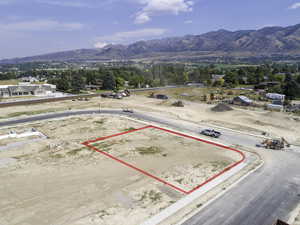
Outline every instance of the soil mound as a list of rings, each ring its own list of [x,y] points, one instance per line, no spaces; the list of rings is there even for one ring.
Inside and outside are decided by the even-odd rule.
[[[228,105],[223,103],[220,103],[217,105],[212,108],[211,107],[211,111],[216,112],[221,112],[232,111],[233,109],[229,106]]]

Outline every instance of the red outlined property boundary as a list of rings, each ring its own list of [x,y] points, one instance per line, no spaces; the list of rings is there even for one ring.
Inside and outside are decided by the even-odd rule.
[[[223,174],[228,171],[242,163],[245,159],[246,158],[244,153],[239,150],[226,146],[213,142],[198,138],[181,133],[167,129],[156,126],[150,125],[137,129],[135,129],[120,133],[87,141],[82,143],[83,145],[112,159],[122,164],[143,174],[147,176],[176,190],[185,194],[190,194],[195,191],[202,187]],[[195,140],[201,142],[216,146],[224,149],[227,150],[235,152],[241,155],[241,159],[238,161],[225,168],[225,169],[189,191],[186,191],[152,174],[151,174],[144,170],[137,167],[118,158],[91,145],[93,143],[100,141],[127,134],[146,129],[150,129],[149,128],[157,129],[165,132],[173,134],[179,136]]]

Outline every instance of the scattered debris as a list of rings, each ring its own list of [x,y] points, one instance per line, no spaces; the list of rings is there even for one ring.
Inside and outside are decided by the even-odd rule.
[[[122,99],[125,97],[130,97],[131,95],[130,91],[128,90],[124,90],[122,91],[109,93],[105,93],[101,94],[101,97],[106,98]]]
[[[155,93],[153,91],[149,96],[149,98],[155,98]]]
[[[181,101],[177,101],[173,103],[172,106],[179,107],[184,107],[184,103]]]

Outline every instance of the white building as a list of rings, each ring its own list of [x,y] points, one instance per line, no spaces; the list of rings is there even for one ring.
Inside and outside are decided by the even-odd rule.
[[[47,84],[36,85],[30,84],[22,85],[0,85],[0,97],[8,97],[27,96],[45,96],[50,95],[56,92],[56,87],[55,85]]]

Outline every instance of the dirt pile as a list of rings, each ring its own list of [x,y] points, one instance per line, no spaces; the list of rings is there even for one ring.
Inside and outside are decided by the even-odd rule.
[[[211,107],[211,111],[216,112],[221,112],[232,111],[233,109],[229,106],[228,105],[223,103],[220,103],[217,105],[212,108]]]

